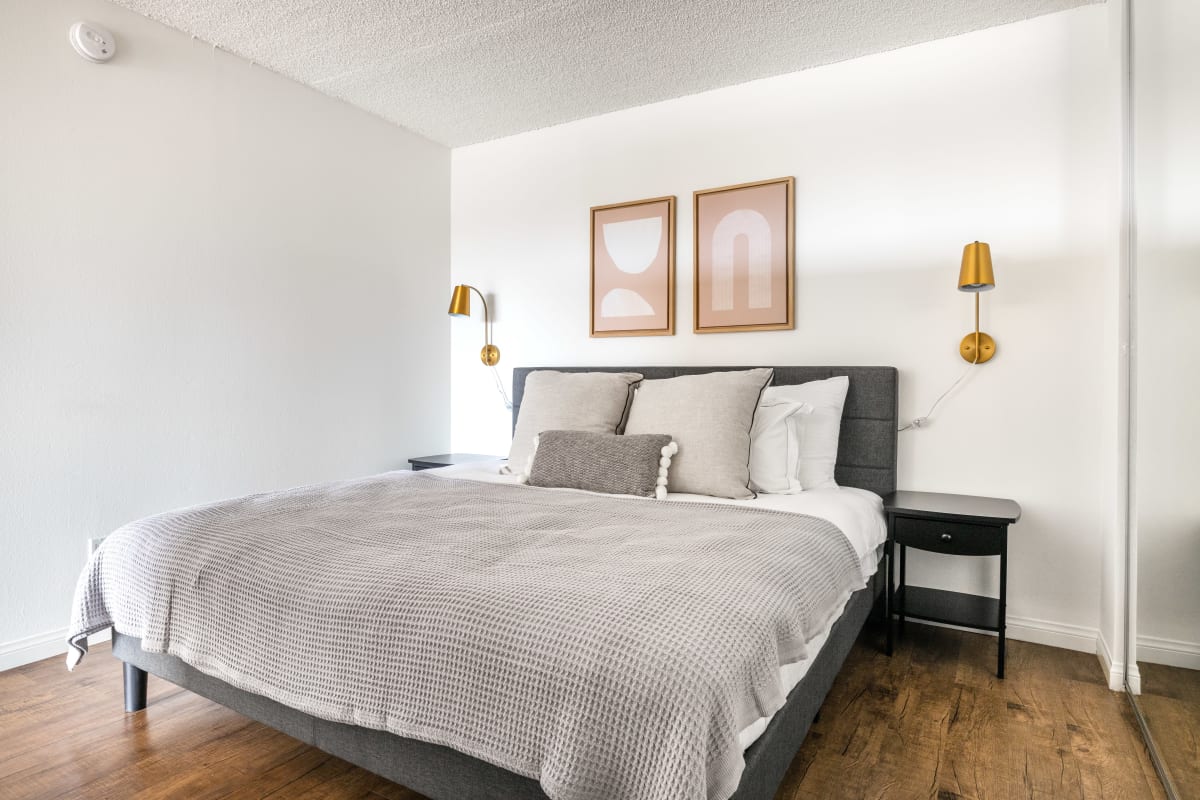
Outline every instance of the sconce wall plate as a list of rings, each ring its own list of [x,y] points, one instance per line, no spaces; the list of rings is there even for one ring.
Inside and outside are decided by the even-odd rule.
[[[960,344],[960,355],[968,362],[979,364],[985,363],[995,355],[996,346],[992,337],[986,333],[968,333],[962,340]],[[976,359],[977,340],[979,357]]]

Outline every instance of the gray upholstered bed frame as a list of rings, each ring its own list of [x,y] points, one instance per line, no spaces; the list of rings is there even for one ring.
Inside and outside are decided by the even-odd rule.
[[[237,688],[195,670],[176,657],[143,652],[138,639],[113,631],[113,655],[124,662],[127,712],[144,709],[146,673],[152,673],[348,761],[433,798],[448,800],[547,800],[536,780],[521,776],[443,746],[400,737],[387,732],[322,720]],[[746,752],[746,768],[733,800],[768,800],[773,797],[884,586],[883,572],[877,572],[870,585],[853,595],[812,666],[758,740]],[[794,384],[841,375],[851,377],[843,418],[835,476],[839,484],[867,489],[883,495],[896,488],[897,370],[889,367],[775,367],[775,384]],[[571,367],[562,371],[638,371],[650,379],[747,367]],[[517,418],[529,368],[517,368],[513,378],[513,420]]]

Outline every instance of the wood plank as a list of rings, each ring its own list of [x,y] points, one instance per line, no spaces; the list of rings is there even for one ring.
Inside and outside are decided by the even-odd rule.
[[[978,800],[1009,798],[1164,798],[1123,695],[1108,691],[1096,657],[1022,642],[1010,642],[1007,680],[995,679],[995,637],[911,623],[891,659],[879,652],[881,631],[869,627],[857,643],[779,790],[777,800],[828,800],[832,798]],[[421,796],[156,678],[150,678],[150,708],[133,716],[122,713],[120,668],[101,644],[75,673],[67,673],[59,657],[0,674],[0,798],[10,799],[119,797],[143,800],[184,797],[200,800],[293,800],[421,800]]]

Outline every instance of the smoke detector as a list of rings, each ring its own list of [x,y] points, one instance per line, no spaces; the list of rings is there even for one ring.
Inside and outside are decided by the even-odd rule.
[[[108,61],[115,55],[116,49],[115,38],[108,30],[92,23],[80,21],[71,26],[69,30],[69,39],[76,52],[85,59],[94,63],[104,63]]]

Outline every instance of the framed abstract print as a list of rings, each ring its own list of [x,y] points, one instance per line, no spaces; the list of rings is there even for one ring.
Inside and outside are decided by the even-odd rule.
[[[670,196],[591,208],[591,237],[590,332],[592,337],[674,335],[675,197]]]
[[[693,309],[694,331],[698,333],[790,329],[794,328],[794,177],[776,179],[694,192],[694,276]]]

